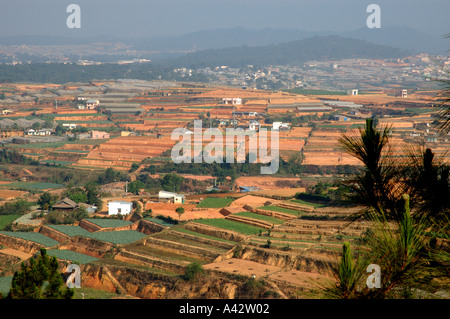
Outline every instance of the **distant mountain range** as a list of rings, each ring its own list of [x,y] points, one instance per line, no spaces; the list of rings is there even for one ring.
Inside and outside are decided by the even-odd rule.
[[[195,68],[204,67],[213,67],[223,65],[234,67],[244,67],[248,65],[262,66],[273,65],[300,65],[309,60],[336,60],[350,58],[363,58],[382,59],[399,58],[407,56],[409,52],[404,50],[382,45],[370,43],[363,40],[333,36],[316,36],[291,42],[261,46],[245,46],[220,49],[213,49],[198,51],[186,54],[180,57],[163,61],[166,64],[173,64],[174,66]]]
[[[137,50],[178,50],[191,51],[211,49],[217,49],[240,46],[259,46],[283,43],[300,40],[315,36],[320,36],[333,35],[363,40],[377,44],[385,45],[410,51],[414,53],[447,54],[450,47],[449,48],[450,40],[443,37],[443,35],[430,35],[420,31],[407,27],[385,27],[377,29],[362,28],[354,31],[340,32],[329,31],[311,32],[292,29],[270,29],[252,30],[243,28],[239,28],[212,30],[206,30],[195,32],[180,36],[156,38],[150,39],[141,39],[129,40]]]
[[[389,46],[409,51],[413,53],[448,54],[450,39],[445,39],[443,34],[435,34],[431,35],[408,27],[384,27],[377,29],[362,28],[358,30],[343,32],[325,31],[313,32],[290,29],[266,29],[254,30],[237,27],[238,28],[207,30],[199,31],[177,36],[172,36],[149,38],[122,38],[111,36],[99,36],[84,38],[78,38],[47,36],[27,36],[5,37],[0,38],[0,44],[6,45],[11,44],[58,45],[78,44],[100,42],[120,42],[130,45],[136,50],[141,51],[164,52],[188,52],[211,49],[219,49],[243,46],[263,46],[296,41],[315,36],[322,36],[333,35],[358,39],[377,44]]]

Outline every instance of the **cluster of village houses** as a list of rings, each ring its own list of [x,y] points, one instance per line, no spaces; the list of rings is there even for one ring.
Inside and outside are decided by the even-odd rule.
[[[109,201],[107,205],[108,209],[108,215],[127,215],[132,213],[133,208],[133,204],[132,202],[121,200],[123,201]],[[78,208],[81,206],[85,207],[89,213],[93,213],[96,211],[97,207],[81,203],[77,203],[67,197],[65,197],[55,203],[52,207],[52,209],[61,210],[73,210]],[[158,195],[159,201],[163,202],[179,204],[185,204],[185,196],[180,194],[175,193],[166,191],[160,191]]]

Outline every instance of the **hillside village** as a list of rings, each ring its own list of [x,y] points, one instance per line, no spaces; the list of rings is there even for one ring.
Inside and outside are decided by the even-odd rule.
[[[14,273],[22,263],[44,248],[59,261],[63,270],[73,263],[80,264],[82,288],[84,295],[101,293],[108,297],[145,298],[315,298],[322,296],[320,286],[331,277],[330,268],[340,254],[343,241],[351,242],[355,250],[363,249],[369,222],[346,223],[346,217],[359,210],[358,206],[339,203],[336,182],[355,172],[362,163],[341,150],[337,139],[344,133],[356,135],[369,117],[377,116],[380,126],[392,126],[393,155],[397,157],[406,156],[407,146],[422,144],[433,149],[437,157],[448,163],[450,137],[439,135],[434,125],[437,103],[434,90],[396,87],[369,93],[349,88],[348,94],[306,94],[199,83],[184,83],[164,81],[118,80],[84,83],[48,84],[2,83],[0,87],[6,98],[0,102],[3,109],[0,121],[2,156],[0,171],[0,197],[3,205],[17,205],[18,199],[30,203],[22,213],[0,213],[0,293],[7,293]],[[235,165],[227,170],[218,168],[200,169],[171,163],[170,153],[177,141],[172,139],[172,132],[178,128],[191,135],[194,120],[203,120],[203,129],[218,128],[222,133],[228,128],[241,128],[250,136],[260,136],[263,130],[279,133],[280,170],[274,175],[262,175]],[[180,278],[191,263],[199,263],[207,274],[198,283],[186,282]],[[448,290],[424,290],[422,294],[438,298],[448,296]],[[265,279],[266,285],[249,290],[245,283],[252,279]],[[246,155],[253,149],[247,144]]]

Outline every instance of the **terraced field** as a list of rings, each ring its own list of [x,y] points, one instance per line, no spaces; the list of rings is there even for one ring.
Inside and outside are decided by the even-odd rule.
[[[56,245],[60,243],[59,242],[40,233],[32,232],[26,232],[6,231],[0,231],[0,234],[13,237],[22,239],[28,241],[40,244],[46,247],[51,247]]]
[[[175,225],[173,228],[164,230],[158,233],[148,236],[145,240],[124,246],[120,253],[116,255],[115,259],[138,265],[142,265],[159,270],[169,271],[175,273],[183,273],[185,267],[189,264],[195,262],[201,264],[213,262],[222,255],[226,254],[235,246],[234,242],[225,240],[191,231]]]
[[[264,231],[266,229],[259,227],[257,227],[243,223],[226,219],[206,219],[202,220],[198,220],[195,222],[202,224],[224,229],[240,233],[244,235],[257,235],[260,231]]]
[[[257,208],[259,209],[268,210],[282,213],[291,215],[294,217],[296,217],[303,213],[302,212],[301,210],[298,210],[287,208],[271,205],[266,205],[268,206],[262,206]]]
[[[221,198],[207,197],[198,204],[197,207],[204,208],[220,208],[228,206],[233,202],[233,199],[231,198]]]
[[[85,219],[88,221],[103,228],[119,227],[131,225],[133,223],[130,221],[115,219],[106,219],[88,218],[90,219]]]
[[[237,216],[241,216],[249,218],[263,221],[275,225],[279,225],[285,222],[284,221],[284,220],[277,218],[269,216],[259,214],[250,212],[240,212],[233,215]]]
[[[84,264],[92,262],[96,260],[97,260],[97,258],[87,255],[64,249],[52,249],[47,251],[48,255],[55,257],[62,260],[65,260],[73,262],[80,264]]]
[[[234,202],[233,213],[223,218],[198,219],[182,222],[177,225],[153,218],[144,219],[155,223],[164,224],[162,229],[146,235],[138,231],[106,231],[90,232],[80,226],[64,225],[51,225],[47,226],[72,238],[76,236],[95,239],[108,243],[120,245],[119,249],[115,250],[100,258],[89,256],[90,249],[72,251],[70,246],[49,250],[49,254],[60,259],[83,264],[92,262],[110,264],[119,263],[123,267],[137,267],[156,274],[182,275],[189,264],[198,263],[215,272],[233,273],[245,275],[256,273],[272,283],[282,282],[289,285],[311,289],[305,282],[305,278],[325,277],[325,264],[334,261],[339,256],[344,241],[350,242],[355,251],[364,249],[360,236],[368,228],[367,224],[353,224],[344,228],[344,222],[337,220],[310,220],[303,217],[330,215],[342,215],[352,210],[332,207],[325,207],[308,202],[273,201],[272,205],[267,205],[244,208],[246,202],[242,201],[240,206]],[[120,227],[130,225],[129,221],[93,218],[86,220],[103,228]],[[28,240],[38,240],[34,236],[39,236],[40,242],[44,238],[52,240],[52,245],[57,242],[39,233],[5,234],[22,236]],[[246,195],[255,203],[261,203],[268,198]]]
[[[132,230],[115,231],[99,232],[90,232],[83,228],[79,226],[61,225],[53,225],[49,227],[58,231],[71,237],[77,236],[81,236],[115,244],[127,244],[138,240],[146,236],[146,235],[138,231]]]

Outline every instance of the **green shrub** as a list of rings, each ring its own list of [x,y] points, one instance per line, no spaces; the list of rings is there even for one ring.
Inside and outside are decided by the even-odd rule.
[[[188,265],[185,270],[184,279],[188,281],[196,280],[197,279],[199,275],[204,273],[204,270],[202,266],[198,263],[195,263],[195,262]]]

